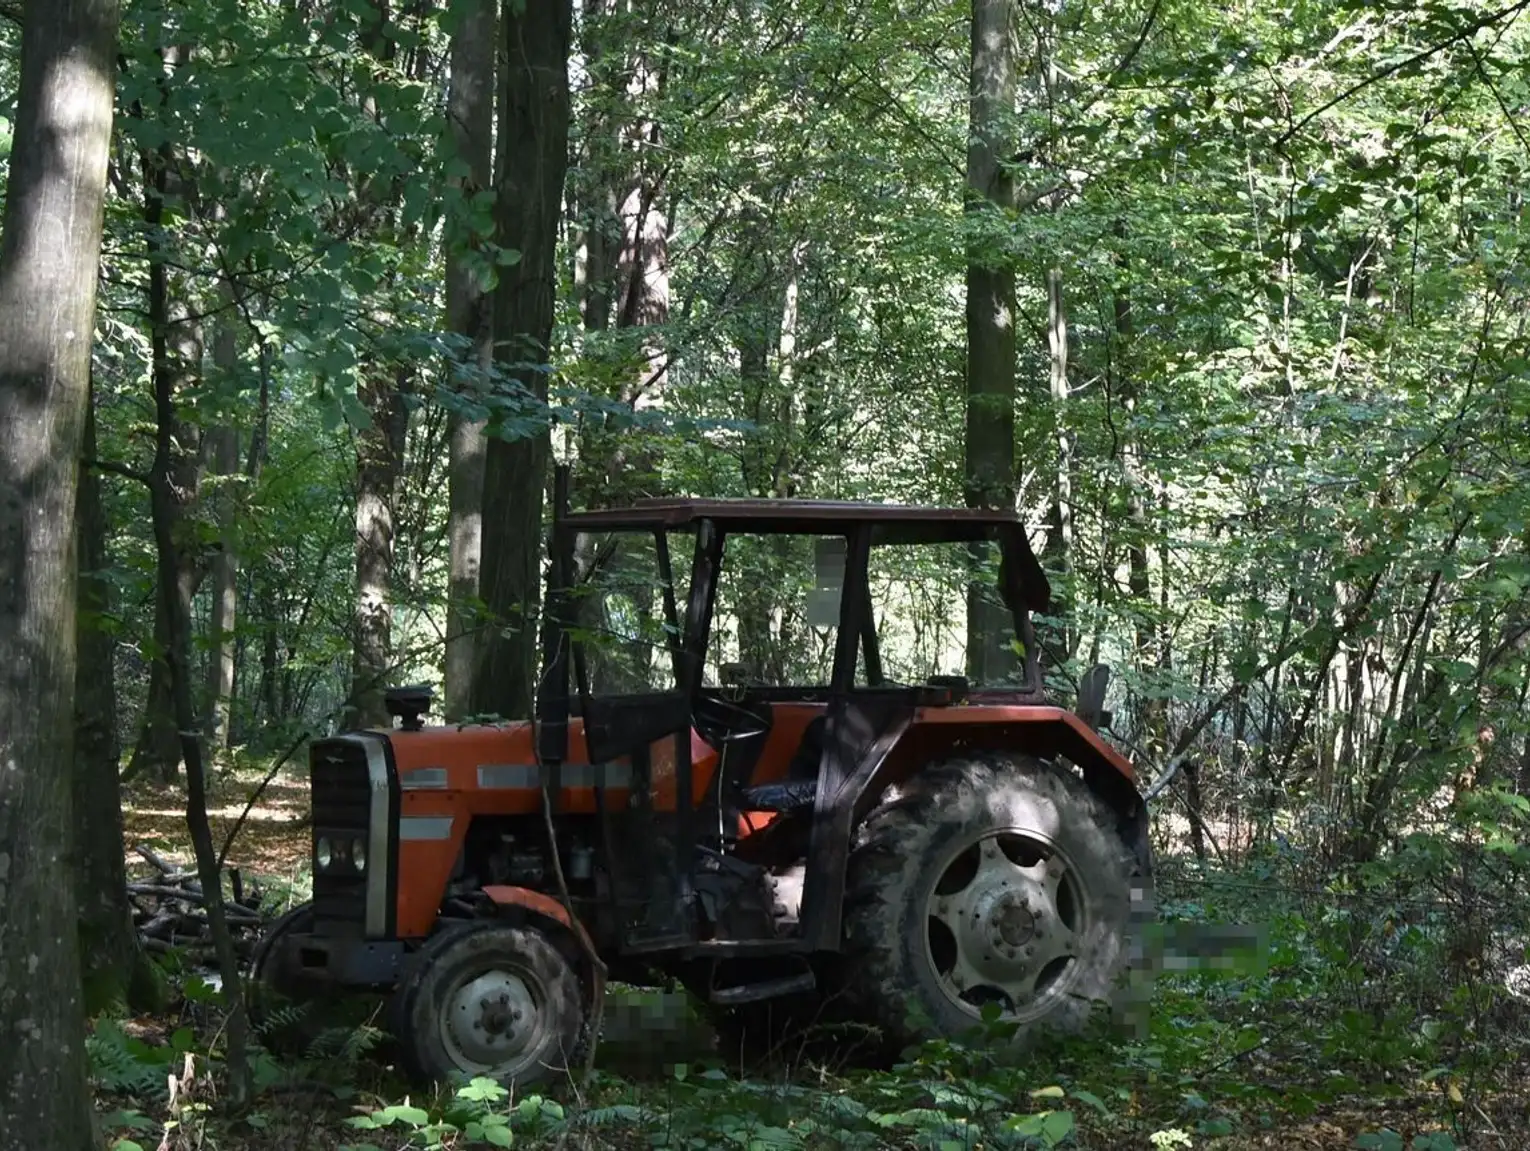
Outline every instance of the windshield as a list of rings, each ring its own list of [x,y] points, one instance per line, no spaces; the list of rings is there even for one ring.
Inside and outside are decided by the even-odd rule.
[[[638,694],[677,688],[674,654],[680,636],[667,606],[677,603],[683,617],[691,558],[691,537],[680,533],[603,532],[577,534],[575,541],[576,587],[571,601],[572,636],[581,646],[591,691],[603,695]]]
[[[1016,631],[1019,587],[1006,597],[1000,545],[993,542],[895,542],[873,544],[869,553],[866,608],[870,624],[859,643],[853,684],[867,687],[924,684],[934,677],[965,676],[973,688],[1014,688],[1027,682],[1027,635]],[[704,651],[702,685],[825,692],[833,680],[848,549],[846,536],[809,533],[736,534],[727,536]],[[580,643],[590,690],[597,695],[633,695],[678,689],[679,621],[685,620],[696,536],[690,532],[579,532],[575,547],[576,590],[572,603],[572,636]]]

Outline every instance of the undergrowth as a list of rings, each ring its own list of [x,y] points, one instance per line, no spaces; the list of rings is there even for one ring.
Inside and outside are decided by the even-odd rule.
[[[782,1069],[769,1080],[739,1078],[717,1060],[694,1058],[634,1078],[601,1071],[592,1082],[517,1098],[483,1079],[416,1095],[393,1073],[381,1033],[366,1027],[320,1036],[305,1059],[283,1061],[258,1051],[254,1107],[241,1117],[224,1114],[215,1103],[221,1047],[204,987],[191,980],[179,1015],[155,1038],[136,1037],[122,1020],[100,1019],[89,1044],[103,1110],[120,1148],[344,1147],[351,1151],[522,1146],[789,1149],[898,1147],[948,1151],[1037,1148],[1340,1146],[1419,1151],[1530,1145],[1523,1067],[1530,1067],[1530,1009],[1505,988],[1504,965],[1524,964],[1522,910],[1526,861],[1513,842],[1464,844],[1416,836],[1375,864],[1325,873],[1317,860],[1287,851],[1267,852],[1231,870],[1168,859],[1157,876],[1162,942],[1146,1027],[1126,1036],[1110,1031],[1047,1045],[1016,1066],[994,1057],[1004,1024],[991,1020],[968,1042],[928,1044],[891,1069],[836,1074],[812,1065]],[[1289,1132],[1319,1130],[1328,1141],[1286,1142]]]

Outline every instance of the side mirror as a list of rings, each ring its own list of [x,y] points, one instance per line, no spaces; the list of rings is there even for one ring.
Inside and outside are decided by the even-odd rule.
[[[1092,730],[1110,725],[1111,715],[1104,707],[1111,674],[1109,665],[1101,663],[1093,666],[1081,677],[1076,708],[1076,712]]]
[[[743,687],[748,685],[748,669],[746,665],[740,662],[731,662],[720,665],[720,678],[723,685],[730,687]]]

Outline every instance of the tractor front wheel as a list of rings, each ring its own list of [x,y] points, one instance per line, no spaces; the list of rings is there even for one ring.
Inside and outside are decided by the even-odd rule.
[[[399,1037],[411,1069],[422,1079],[439,1082],[483,1076],[520,1090],[577,1068],[587,1041],[586,1004],[576,967],[556,942],[534,927],[486,920],[449,928],[428,941],[418,954],[411,974],[401,990],[398,1017]]]
[[[1025,1047],[1042,1031],[1077,1031],[1096,1003],[1112,1001],[1129,958],[1135,859],[1116,830],[1115,814],[1074,774],[1017,754],[980,754],[946,761],[924,771],[894,800],[869,815],[851,860],[845,917],[847,959],[860,1018],[878,1027],[894,1052],[933,1038],[955,1039],[981,1024],[984,1005],[997,1004],[1001,1019],[1015,1025],[1015,1046]]]
[[[315,1001],[323,992],[306,982],[285,944],[287,936],[312,932],[314,919],[312,904],[306,902],[292,908],[274,921],[261,937],[254,950],[246,980],[245,992],[249,1020],[259,1041],[267,1050],[280,1055],[303,1055],[322,1030],[322,1021],[316,1017]]]

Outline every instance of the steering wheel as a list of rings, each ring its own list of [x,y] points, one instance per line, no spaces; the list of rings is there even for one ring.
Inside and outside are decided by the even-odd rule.
[[[724,697],[703,693],[697,699],[694,711],[694,721],[698,730],[709,742],[720,743],[762,735],[771,730],[771,721]]]

